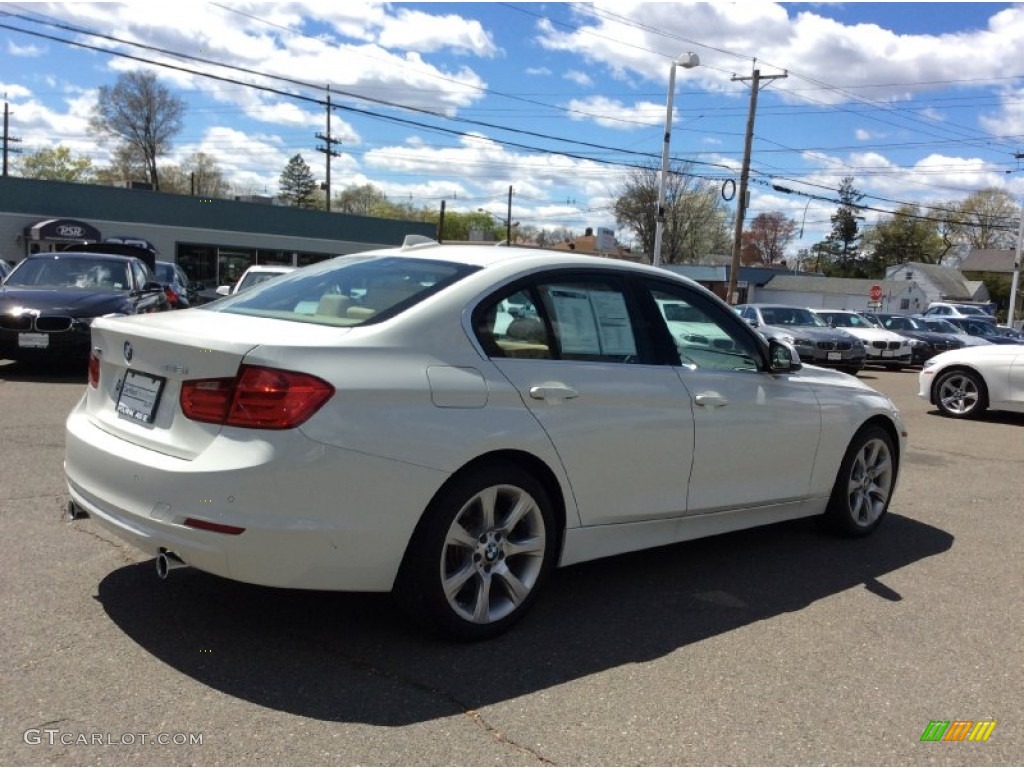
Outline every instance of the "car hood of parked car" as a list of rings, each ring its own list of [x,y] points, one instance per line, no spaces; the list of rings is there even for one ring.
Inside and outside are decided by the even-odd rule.
[[[758,327],[763,335],[773,338],[778,338],[782,336],[788,336],[816,341],[853,341],[858,338],[844,329],[807,325],[765,325]]]
[[[124,305],[128,292],[124,290],[104,290],[73,288],[41,287],[1,287],[0,292],[0,314],[20,314],[19,310],[32,310],[51,313],[65,313],[75,316],[94,316],[108,312],[114,312]]]

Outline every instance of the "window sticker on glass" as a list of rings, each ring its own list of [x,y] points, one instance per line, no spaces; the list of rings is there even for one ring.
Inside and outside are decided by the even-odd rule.
[[[563,352],[568,354],[626,356],[635,354],[636,350],[624,298],[618,293],[607,291],[591,291],[560,287],[551,287],[550,294],[554,318],[558,326]]]

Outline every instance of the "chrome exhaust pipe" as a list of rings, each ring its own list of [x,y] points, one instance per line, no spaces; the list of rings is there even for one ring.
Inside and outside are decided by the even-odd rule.
[[[76,506],[73,501],[68,501],[62,517],[65,522],[71,523],[82,519],[86,519],[90,516],[85,510]]]
[[[177,555],[171,551],[162,550],[158,555],[156,559],[156,572],[158,577],[162,580],[166,580],[171,570],[187,567],[187,564]]]

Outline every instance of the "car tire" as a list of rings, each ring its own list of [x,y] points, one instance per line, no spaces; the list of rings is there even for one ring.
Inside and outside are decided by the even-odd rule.
[[[504,632],[529,610],[553,565],[559,534],[549,498],[543,486],[527,472],[512,464],[495,464],[475,468],[455,477],[431,503],[412,538],[396,583],[396,594],[411,618],[441,636],[460,641],[484,640]]]
[[[933,386],[933,401],[943,415],[952,418],[973,418],[981,414],[988,406],[988,398],[987,389],[981,376],[975,372],[967,369],[953,369],[944,372],[937,377]]]
[[[868,535],[880,525],[888,509],[897,476],[898,460],[893,440],[888,432],[880,426],[868,425],[857,432],[848,447],[841,464],[825,514],[825,523],[833,532],[846,537],[860,537]]]

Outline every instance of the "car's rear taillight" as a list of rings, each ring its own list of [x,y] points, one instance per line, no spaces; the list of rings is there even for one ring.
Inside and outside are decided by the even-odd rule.
[[[98,388],[100,373],[100,359],[95,349],[91,351],[88,366],[88,385],[93,388]]]
[[[242,365],[236,378],[191,380],[183,382],[180,399],[182,411],[187,418],[198,421],[248,428],[271,429],[289,429],[300,425],[313,415],[334,393],[334,387],[318,378],[307,374],[259,366]]]
[[[164,287],[165,294],[168,300],[172,307],[176,307],[179,303],[179,294],[173,289],[169,285]]]

